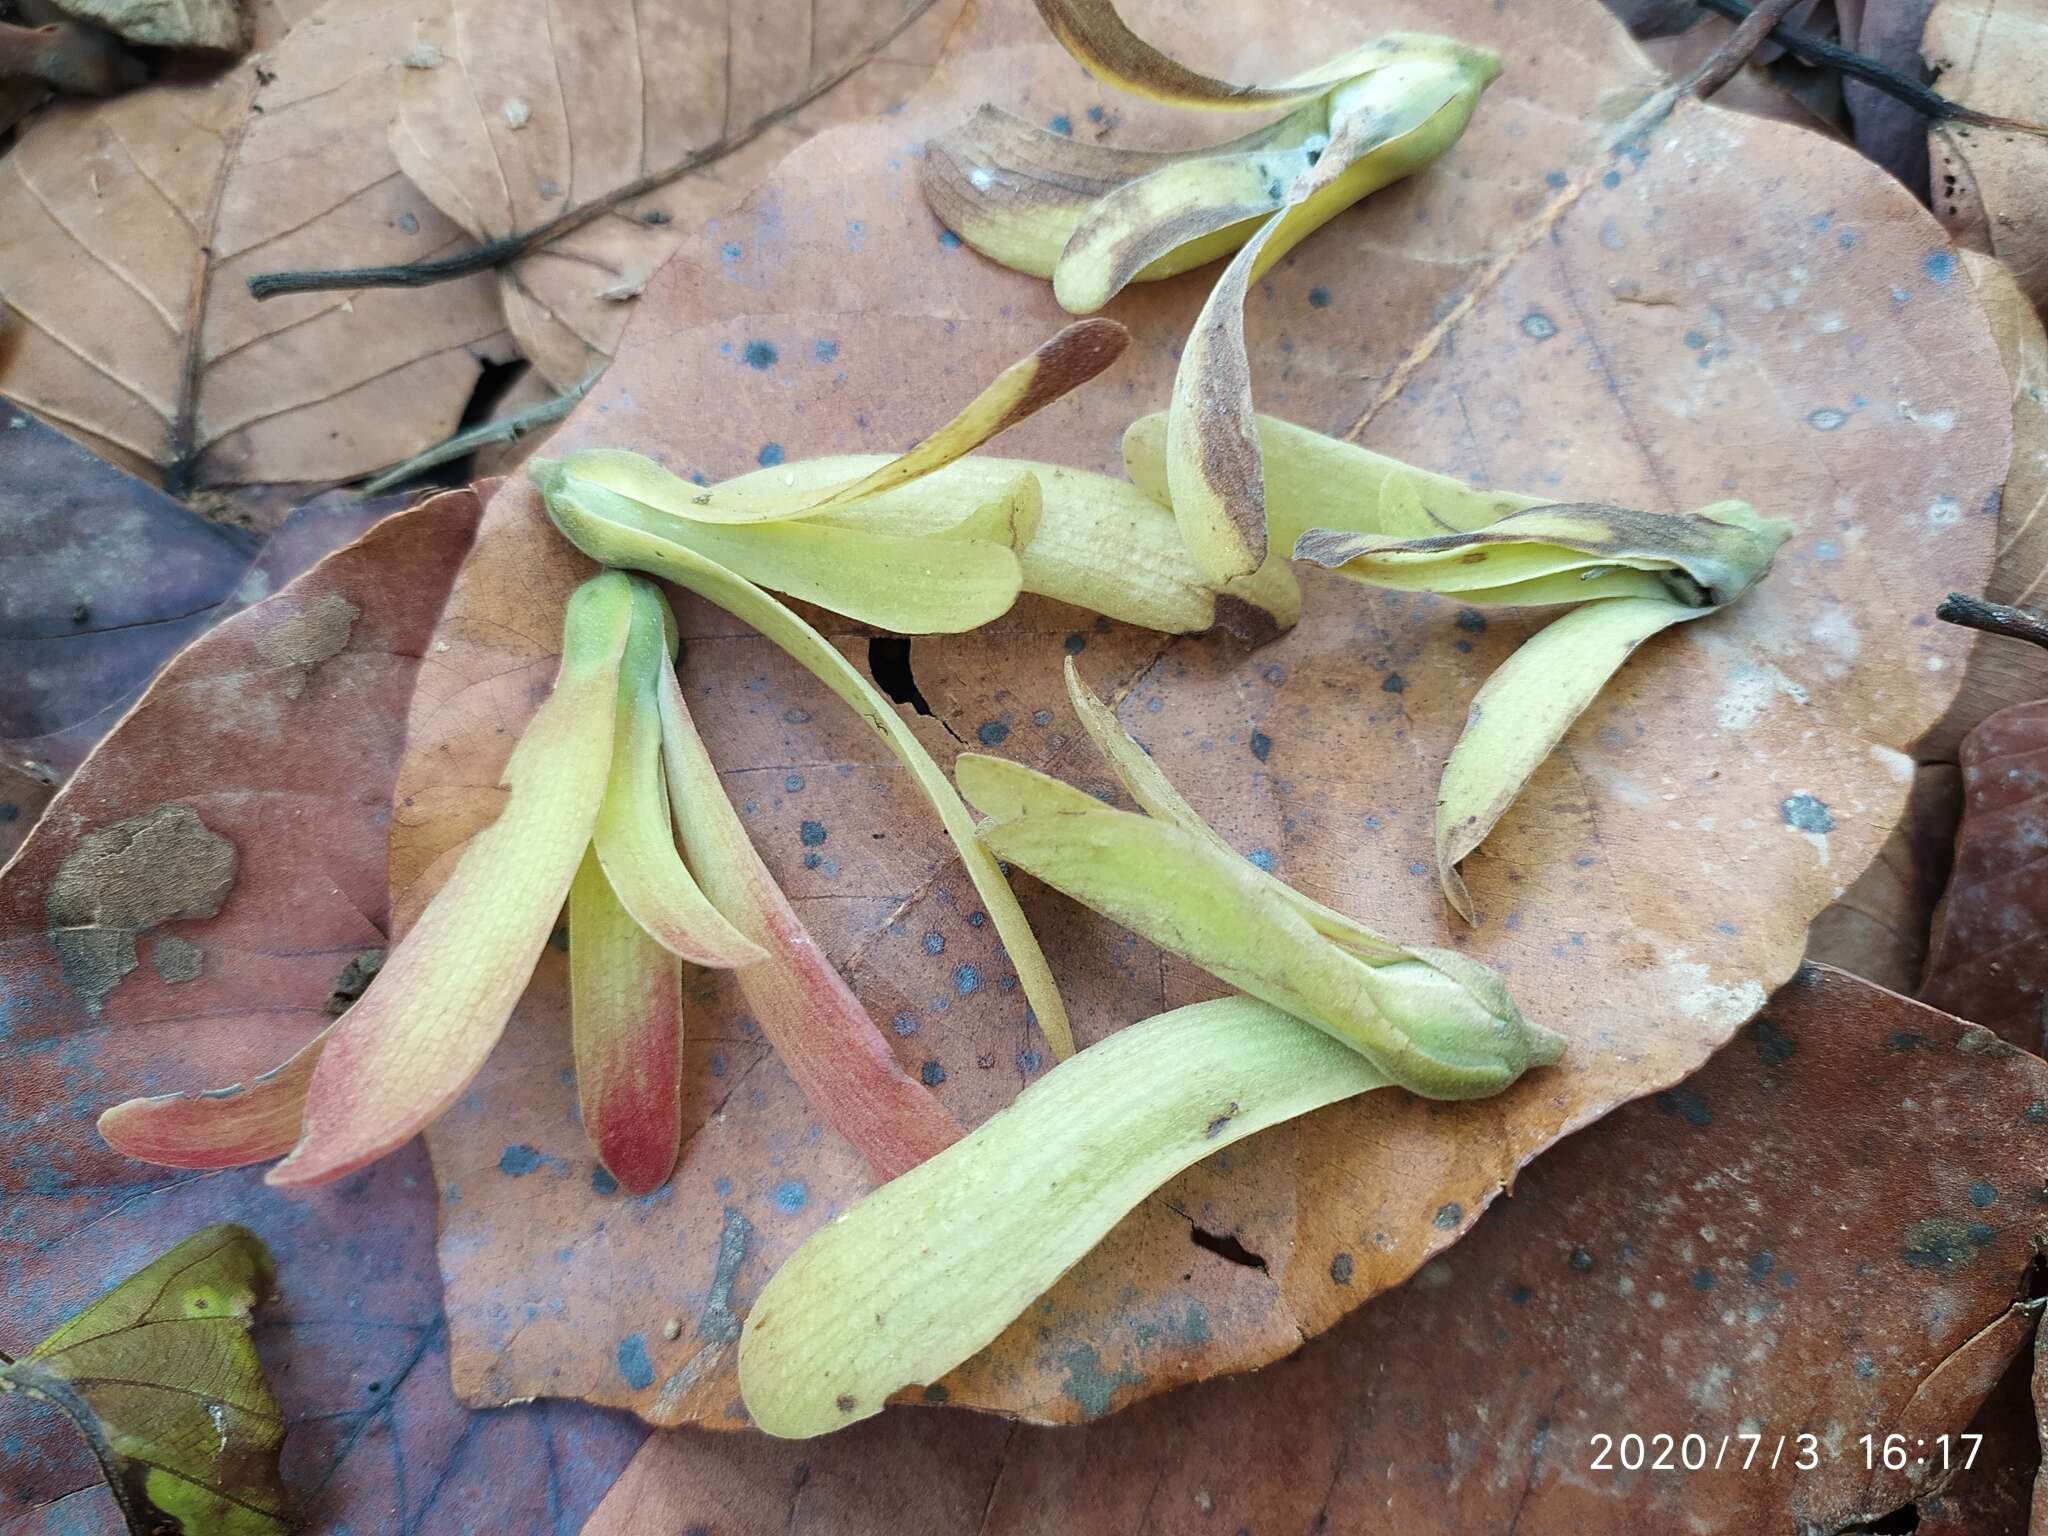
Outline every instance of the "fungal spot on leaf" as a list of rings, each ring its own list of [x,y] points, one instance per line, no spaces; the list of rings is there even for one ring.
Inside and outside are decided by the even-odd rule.
[[[743,353],[743,359],[748,366],[758,371],[764,371],[774,366],[778,360],[779,354],[775,346],[765,341],[755,340],[747,343]]]
[[[1900,1259],[1909,1267],[1949,1272],[1966,1267],[1975,1260],[1980,1250],[1995,1238],[1994,1230],[1981,1224],[1965,1224],[1945,1217],[1930,1217],[1917,1222],[1907,1229],[1900,1251]]]
[[[1845,424],[1848,418],[1847,412],[1834,408],[1822,408],[1810,413],[1807,419],[1809,425],[1820,431],[1827,432],[1835,431]]]
[[[770,441],[764,444],[757,454],[757,464],[764,468],[777,467],[785,461],[785,450],[779,442]]]
[[[1081,1345],[1068,1350],[1060,1357],[1067,1373],[1062,1386],[1063,1394],[1076,1403],[1084,1419],[1092,1421],[1106,1416],[1111,1410],[1115,1393],[1121,1387],[1142,1385],[1144,1377],[1120,1366],[1113,1376],[1105,1372],[1097,1349],[1091,1345]]]
[[[357,606],[331,591],[273,626],[255,644],[260,654],[276,665],[291,668],[285,684],[286,696],[296,699],[302,695],[314,670],[346,648],[360,612]]]
[[[1768,1017],[1759,1017],[1751,1026],[1749,1032],[1751,1044],[1766,1067],[1775,1068],[1785,1065],[1797,1054],[1797,1045],[1781,1027]]]
[[[1253,731],[1250,740],[1250,749],[1255,759],[1262,763],[1267,761],[1272,745],[1272,739],[1263,732]]]
[[[1437,1229],[1446,1231],[1455,1230],[1462,1221],[1464,1213],[1461,1205],[1457,1202],[1447,1202],[1435,1212],[1432,1223]]]
[[[1567,1260],[1569,1268],[1578,1273],[1590,1273],[1596,1266],[1594,1255],[1584,1246],[1576,1246],[1571,1249]]]
[[[850,1395],[842,1394],[835,1397],[835,1405],[839,1412],[846,1414],[851,1414],[857,1406],[857,1399]]]
[[[803,1180],[790,1179],[780,1184],[774,1194],[774,1200],[778,1209],[787,1214],[794,1214],[801,1211],[808,1203],[808,1188]]]
[[[1214,1139],[1224,1130],[1239,1111],[1238,1101],[1232,1101],[1226,1109],[1209,1121],[1205,1129],[1205,1139]]]
[[[1339,1252],[1332,1258],[1329,1269],[1330,1278],[1334,1284],[1341,1286],[1351,1285],[1355,1269],[1353,1257],[1347,1252]]]
[[[1944,249],[1929,253],[1923,264],[1923,269],[1928,277],[1936,282],[1945,284],[1953,278],[1956,268],[1956,260],[1953,252]]]
[[[1407,684],[1405,679],[1400,673],[1390,673],[1383,681],[1381,685],[1382,691],[1391,694],[1400,694],[1406,692]]]
[[[982,983],[978,968],[970,964],[964,964],[955,969],[954,980],[956,991],[963,996],[971,995],[979,991]]]
[[[1828,806],[1810,793],[1802,792],[1785,799],[1781,805],[1781,814],[1785,823],[1802,832],[1824,834],[1834,830],[1835,821]]]
[[[91,1015],[98,1015],[106,998],[139,963],[137,936],[166,922],[216,916],[235,880],[237,857],[233,843],[209,830],[191,808],[171,803],[89,834],[64,861],[47,891],[46,912],[66,980]]]
[[[934,930],[926,933],[921,940],[921,946],[926,954],[933,955],[942,954],[946,946],[944,935]]]
[[[505,1146],[499,1161],[500,1170],[509,1176],[517,1178],[527,1176],[540,1168],[548,1159],[531,1145],[521,1143]]]
[[[982,724],[977,730],[977,737],[984,746],[997,747],[1006,741],[1010,733],[1009,725],[999,720],[992,720]]]
[[[1326,288],[1318,286],[1309,290],[1308,301],[1311,307],[1319,309],[1328,307],[1331,301],[1329,292]]]
[[[1659,1112],[1678,1118],[1695,1127],[1705,1127],[1713,1124],[1713,1115],[1707,1102],[1695,1091],[1682,1086],[1656,1094],[1654,1103]]]
[[[1079,633],[1070,633],[1065,638],[1062,646],[1066,655],[1077,655],[1086,649],[1087,642],[1086,637]]]
[[[920,1069],[920,1078],[926,1087],[936,1087],[947,1081],[947,1075],[942,1065],[935,1058],[924,1061]]]
[[[177,984],[197,979],[202,974],[205,952],[201,946],[174,935],[164,935],[155,942],[151,957],[152,963],[160,978],[167,984]]]
[[[1531,310],[1522,319],[1519,326],[1525,335],[1539,342],[1550,339],[1557,334],[1558,328],[1554,320],[1541,310]]]
[[[1486,617],[1477,609],[1468,607],[1460,610],[1457,615],[1455,621],[1457,628],[1469,634],[1483,633],[1487,627]]]
[[[829,834],[825,826],[820,822],[813,820],[804,820],[800,828],[800,841],[805,848],[814,848],[820,846],[827,840]]]
[[[620,1187],[617,1180],[609,1171],[600,1165],[593,1170],[590,1181],[593,1192],[601,1196],[608,1196],[617,1192]]]
[[[644,1336],[637,1333],[626,1336],[618,1345],[617,1363],[620,1374],[634,1390],[644,1390],[652,1385],[655,1373]]]
[[[727,1209],[720,1239],[712,1286],[697,1326],[697,1335],[709,1344],[728,1344],[738,1340],[742,1322],[731,1307],[731,1296],[738,1270],[747,1253],[753,1230],[751,1223],[737,1210]]]

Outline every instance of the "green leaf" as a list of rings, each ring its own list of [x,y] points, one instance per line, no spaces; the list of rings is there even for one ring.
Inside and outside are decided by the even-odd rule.
[[[293,1528],[277,1465],[285,1428],[248,1331],[255,1306],[273,1290],[272,1258],[259,1237],[240,1225],[220,1224],[189,1237],[74,1316],[20,1361],[0,1357],[0,1393],[17,1392],[51,1403],[69,1417],[90,1445],[132,1536],[276,1536]]]
[[[961,1141],[876,1191],[811,1236],[774,1276],[749,1311],[740,1342],[739,1373],[745,1405],[761,1429],[784,1438],[823,1434],[873,1415],[902,1388],[935,1381],[988,1344],[1151,1191],[1196,1161],[1254,1132],[1388,1082],[1365,1058],[1261,1002],[1235,997],[1181,1008],[1123,1029],[1048,1073]]]

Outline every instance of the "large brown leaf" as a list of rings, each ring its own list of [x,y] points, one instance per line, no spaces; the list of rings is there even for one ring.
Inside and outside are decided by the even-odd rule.
[[[1534,1153],[1570,1129],[1695,1069],[1797,964],[1808,921],[1869,863],[1899,814],[1912,766],[1903,751],[1949,702],[1967,641],[1916,616],[1987,569],[2010,415],[1991,337],[1941,231],[1898,185],[1841,145],[1689,101],[1607,146],[1656,77],[1613,20],[1591,3],[1525,12],[1469,1],[1376,12],[1372,25],[1446,29],[1505,50],[1510,68],[1451,157],[1301,246],[1252,303],[1263,407],[1429,466],[1497,484],[1674,509],[1742,493],[1801,526],[1766,584],[1726,616],[1644,650],[1548,763],[1471,871],[1485,926],[1453,926],[1429,872],[1433,782],[1478,683],[1538,622],[1507,615],[1470,634],[1450,605],[1311,578],[1302,627],[1250,655],[1223,637],[1170,641],[1034,599],[976,635],[915,642],[910,659],[933,717],[913,721],[942,762],[969,741],[1102,785],[1058,684],[1068,651],[1201,810],[1304,890],[1417,942],[1454,943],[1503,968],[1526,1012],[1572,1037],[1566,1063],[1487,1103],[1442,1106],[1382,1093],[1273,1132],[1173,1182],[945,1388],[952,1400],[1063,1420],[1283,1354],[1453,1241]],[[919,145],[986,98],[1077,133],[1162,142],[1206,131],[1101,94],[1013,0],[972,8],[932,89],[900,116],[821,135],[654,280],[615,363],[556,441],[634,447],[715,478],[773,456],[900,447],[1056,326],[1050,294],[944,240],[916,193]],[[573,1115],[561,963],[551,955],[476,1089],[428,1137],[444,1187],[442,1250],[459,1390],[481,1402],[560,1392],[626,1405],[659,1422],[737,1422],[731,1346],[738,1315],[800,1238],[867,1187],[856,1158],[821,1130],[721,982],[692,981],[686,1147],[672,1186],[638,1202],[604,1193]],[[682,604],[691,706],[764,854],[899,1050],[964,1120],[981,1120],[1048,1064],[1008,965],[929,816],[865,729],[768,645],[703,605]],[[439,629],[437,665],[416,698],[393,835],[392,888],[414,910],[499,801],[497,773],[554,664],[561,601],[588,568],[546,526],[528,489],[497,496]],[[1108,470],[1127,419],[1162,403],[1204,276],[1128,293],[1114,309],[1137,338],[1118,371],[1005,438],[1004,451]],[[1083,1039],[1214,990],[1208,979],[1019,880]],[[1304,2],[1251,36],[1201,5],[1158,0],[1137,21],[1229,78],[1277,78],[1360,38],[1355,8]],[[868,642],[843,622],[831,629],[858,662]]]
[[[1253,1375],[1200,1385],[1086,1428],[1043,1429],[905,1407],[808,1445],[684,1430],[652,1437],[589,1524],[584,1536],[701,1529],[736,1536],[808,1531],[843,1536],[1226,1533],[1471,1536],[1836,1531],[1918,1501],[1919,1531],[1989,1536],[2020,1529],[2025,1481],[2006,1477],[1989,1444],[1969,1472],[1869,1470],[1860,1437],[1957,1435],[2034,1331],[2029,1309],[2012,1309],[2046,1219],[2035,1194],[2048,1168],[2048,1066],[1967,1025],[1839,973],[1811,967],[1728,1050],[1673,1091],[1624,1109],[1539,1159],[1458,1249],[1284,1362]],[[1596,1435],[1703,1436],[1705,1468],[1660,1471],[1595,1470]],[[1099,1407],[1115,1377],[1076,1369],[1076,1387]],[[1317,1249],[1316,1264],[1332,1269],[1351,1255]]]
[[[2048,884],[2040,877],[2044,857],[2048,857],[2048,699],[1994,714],[1964,739],[1961,755],[1965,808],[1952,873],[1934,924],[1925,980],[1919,995],[1931,1004],[1981,1024],[2030,1051],[2048,1050]]]
[[[93,1129],[98,1111],[130,1093],[233,1082],[263,1069],[329,1019],[332,993],[354,959],[386,943],[385,831],[407,697],[479,509],[467,493],[441,497],[397,518],[183,650],[60,794],[0,881],[0,1285],[8,1335],[33,1340],[164,1248],[166,1235],[231,1220],[255,1230],[277,1255],[281,1300],[258,1322],[258,1342],[288,1424],[282,1473],[297,1508],[314,1530],[555,1532],[581,1518],[639,1438],[633,1426],[576,1405],[538,1405],[475,1417],[452,1397],[433,1243],[435,1191],[417,1147],[308,1200],[269,1191],[256,1168],[202,1176],[141,1166],[110,1153]],[[83,1447],[53,1413],[9,1413],[0,1433],[0,1528],[10,1535],[114,1529],[113,1508]]]
[[[519,235],[596,208],[610,211],[499,271],[506,322],[523,352],[559,390],[576,385],[612,353],[639,289],[683,239],[733,203],[811,131],[893,107],[928,75],[961,0],[773,0],[741,14],[701,0],[638,8],[625,0],[592,0],[567,11],[536,1],[445,0],[424,14],[416,33],[443,58],[442,68],[408,72],[390,142],[401,168],[442,212],[479,242]]]

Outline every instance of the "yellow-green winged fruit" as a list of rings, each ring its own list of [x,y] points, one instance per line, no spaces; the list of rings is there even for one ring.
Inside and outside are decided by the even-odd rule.
[[[1414,38],[1398,59],[1344,84],[1331,94],[1331,141],[1290,190],[1288,205],[1245,243],[1212,290],[1182,353],[1168,410],[1166,464],[1169,499],[1198,570],[1215,583],[1248,576],[1265,561],[1267,544],[1263,473],[1244,330],[1244,305],[1251,287],[1304,238],[1369,193],[1425,168],[1449,149],[1468,125],[1482,92],[1500,70],[1497,56],[1444,39]]]
[[[1552,504],[1512,512],[1476,530],[1411,537],[1326,529],[1305,530],[1295,545],[1296,557],[1368,585],[1455,595],[1461,603],[1528,606],[1570,603],[1581,605],[1532,637],[1489,678],[1472,702],[1464,731],[1446,765],[1439,788],[1435,841],[1439,879],[1448,903],[1470,923],[1478,915],[1457,865],[1482,843],[1562,737],[1638,645],[1670,625],[1706,617],[1742,597],[1768,574],[1777,550],[1792,533],[1791,524],[1763,517],[1744,501],[1725,501],[1688,514],[1662,514],[1600,504]]]
[[[988,818],[978,836],[995,855],[1236,987],[1318,1027],[1366,1057],[1392,1081],[1430,1098],[1470,1098],[1497,1093],[1530,1067],[1557,1059],[1562,1039],[1523,1019],[1492,972],[1443,962],[1436,952],[1388,944],[1376,953],[1319,932],[1297,893],[1207,836],[1170,821],[1116,810],[1047,775],[1005,759],[964,752],[954,766],[961,790]]]
[[[760,1429],[780,1437],[809,1437],[837,1430],[879,1412],[894,1393],[937,1380],[988,1344],[1150,1193],[1187,1166],[1258,1130],[1387,1084],[1372,1063],[1277,1009],[1248,998],[1229,998],[1174,1010],[1123,1029],[1040,1078],[964,1139],[872,1193],[809,1237],[754,1300],[741,1335],[738,1372],[745,1405]]]

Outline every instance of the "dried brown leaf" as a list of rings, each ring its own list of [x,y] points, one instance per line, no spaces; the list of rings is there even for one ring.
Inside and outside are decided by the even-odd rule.
[[[271,268],[402,261],[445,253],[464,236],[404,179],[383,139],[407,71],[391,9],[377,0],[336,0],[317,8],[273,0],[257,9],[257,53],[217,76],[166,79],[106,103],[53,103],[0,162],[0,287],[20,323],[0,361],[0,387],[118,463],[160,474],[173,488],[264,481],[337,482],[404,458],[454,429],[484,359],[511,355],[490,278],[479,275],[420,296],[393,291],[302,295],[258,305],[243,280]]]
[[[498,272],[505,321],[523,352],[558,390],[573,386],[613,352],[638,289],[684,239],[732,204],[810,132],[894,106],[927,76],[961,0],[771,0],[742,14],[704,0],[638,7],[626,0],[595,0],[565,10],[541,0],[443,0],[419,20],[418,42],[437,51],[440,67],[408,73],[390,143],[400,167],[442,212],[476,241],[507,239],[596,206],[612,210]]]
[[[2010,385],[2013,431],[2012,459],[1998,506],[1998,552],[1982,595],[1989,601],[2039,609],[2048,601],[2048,338],[2038,311],[2002,263],[1977,251],[1963,250],[1960,256],[1990,323]],[[1967,665],[1962,690],[1940,723],[1922,740],[1917,753],[1925,760],[1954,761],[1965,733],[1998,711],[2048,695],[2048,651],[1996,637],[1979,637]]]
[[[1935,123],[1928,127],[1932,207],[1959,243],[1995,255],[2009,267],[2024,292],[2037,306],[2048,300],[2048,145],[2048,137],[2037,132],[2005,131],[1965,124]],[[2048,123],[2048,0],[1938,0],[1928,15],[1920,52],[1933,72],[1936,90],[1978,111],[2037,125]]]
[[[1918,766],[1904,815],[1876,859],[1842,897],[1814,920],[1806,955],[1908,996],[1918,988],[1928,949],[1930,924],[1948,876],[1963,799],[1960,770],[1948,763],[1924,763]]]

